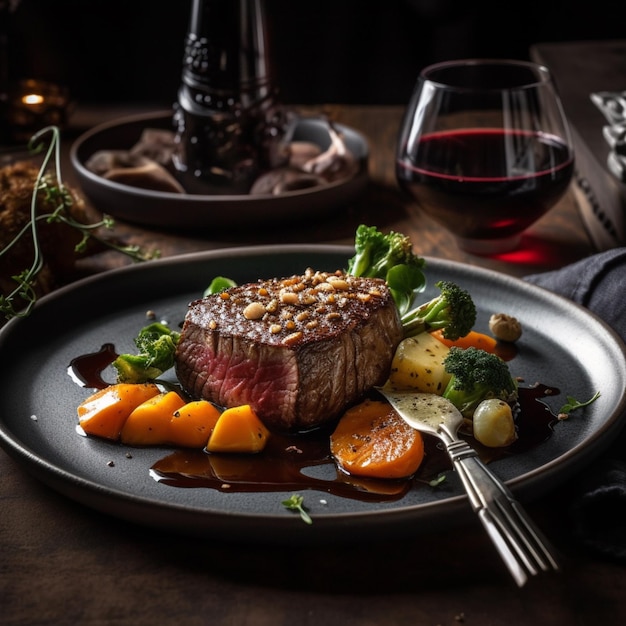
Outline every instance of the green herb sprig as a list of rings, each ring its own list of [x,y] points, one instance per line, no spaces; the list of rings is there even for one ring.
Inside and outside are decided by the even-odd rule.
[[[428,482],[429,486],[434,488],[438,487],[443,484],[446,480],[446,475],[442,473],[441,473],[432,479]]]
[[[309,525],[313,523],[313,521],[311,517],[305,509],[303,504],[304,500],[303,496],[297,494],[293,494],[290,498],[282,501],[282,505],[289,510],[293,510],[298,512],[302,521]]]
[[[567,402],[560,408],[559,413],[561,415],[568,415],[575,410],[582,408],[591,404],[600,396],[600,392],[598,390],[588,401],[578,401],[575,397],[571,396],[566,396]]]
[[[45,263],[40,238],[39,227],[40,223],[63,223],[81,233],[82,237],[75,247],[75,253],[84,253],[89,239],[97,241],[108,248],[129,256],[134,261],[146,261],[160,256],[159,251],[145,252],[137,245],[123,245],[116,242],[98,237],[95,231],[101,228],[110,229],[114,226],[114,220],[105,214],[99,222],[87,224],[77,221],[71,214],[73,199],[62,180],[60,149],[60,131],[56,126],[50,126],[39,131],[30,139],[28,147],[32,154],[45,153],[34,185],[30,209],[30,219],[16,236],[0,252],[0,258],[8,254],[20,239],[30,232],[32,238],[33,254],[31,266],[11,277],[17,286],[7,295],[0,294],[0,311],[7,320],[13,317],[24,317],[29,315],[37,300],[36,280]],[[38,214],[38,199],[40,193],[49,206],[55,207],[51,212]],[[50,136],[46,149],[45,141],[46,136]],[[53,173],[47,172],[53,164]]]

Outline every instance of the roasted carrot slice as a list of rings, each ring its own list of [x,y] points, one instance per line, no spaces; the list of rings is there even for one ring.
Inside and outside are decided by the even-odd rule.
[[[212,404],[205,400],[198,400],[187,403],[174,413],[170,421],[170,444],[193,448],[203,448],[207,443],[214,427],[220,416],[220,411]]]
[[[185,402],[175,391],[160,393],[135,408],[128,417],[121,431],[121,440],[124,444],[141,446],[169,444],[170,440],[170,424],[174,413],[184,406]]]
[[[343,416],[331,436],[330,443],[331,453],[342,470],[350,474],[388,479],[408,477],[416,472],[425,456],[422,435],[403,421],[388,403],[374,400],[367,400],[349,409]]]
[[[250,453],[260,452],[266,445],[270,432],[249,405],[242,405],[226,409],[220,416],[207,443],[206,450],[210,452],[227,452]]]
[[[113,440],[119,439],[122,428],[132,411],[138,406],[150,398],[156,396],[159,392],[158,387],[153,383],[139,384],[118,383],[98,391],[86,399],[77,407],[77,411],[80,425],[85,433]]]
[[[437,330],[429,333],[448,347],[456,346],[464,349],[470,347],[474,347],[491,353],[495,353],[497,345],[496,339],[486,334],[475,331],[471,331],[464,337],[459,338],[455,340],[445,339],[441,330]]]

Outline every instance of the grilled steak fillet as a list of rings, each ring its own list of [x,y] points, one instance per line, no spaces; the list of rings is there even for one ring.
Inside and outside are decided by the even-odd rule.
[[[332,274],[308,270],[303,275],[242,285],[191,303],[186,316],[176,354],[176,370],[178,378],[185,390],[194,397],[207,399],[221,406],[250,404],[267,426],[283,430],[299,430],[310,429],[336,417],[349,405],[360,399],[369,388],[386,381],[394,351],[402,337],[401,322],[391,295],[383,280],[352,277],[339,272]]]

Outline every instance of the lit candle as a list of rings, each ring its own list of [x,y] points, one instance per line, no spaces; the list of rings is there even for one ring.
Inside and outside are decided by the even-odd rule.
[[[33,94],[29,94],[23,95],[21,99],[24,104],[30,106],[35,105],[39,105],[45,102],[45,97],[39,94],[31,93]]]
[[[54,125],[61,127],[65,124],[69,102],[67,90],[60,86],[52,83],[32,79],[22,81],[17,85],[10,98],[8,114],[9,129],[13,139],[20,142],[29,140],[32,135],[46,126]]]

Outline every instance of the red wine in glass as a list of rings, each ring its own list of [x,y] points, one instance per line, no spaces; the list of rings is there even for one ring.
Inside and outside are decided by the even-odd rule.
[[[520,62],[524,72],[518,76],[515,72],[478,77],[475,73],[469,86],[451,74],[446,76],[457,81],[455,86],[439,83],[431,76],[433,85],[425,87],[423,78],[407,112],[398,149],[396,173],[399,186],[417,200],[420,208],[455,235],[461,247],[470,252],[490,254],[507,251],[516,246],[521,233],[552,208],[567,190],[573,175],[574,157],[563,115],[557,115],[554,123],[554,111],[560,112],[560,104],[554,90],[545,88],[532,72],[534,65]],[[499,70],[503,68],[501,62],[490,62]],[[432,95],[438,89],[443,93],[437,99]],[[550,115],[542,119],[547,109]]]

